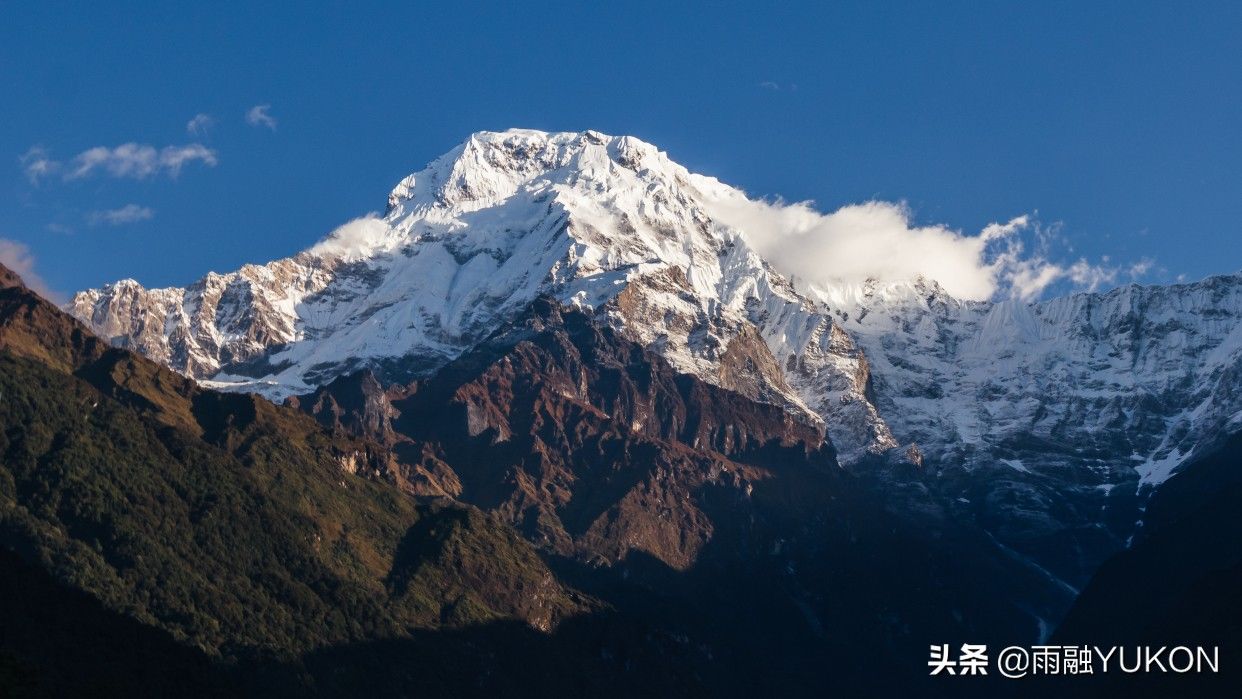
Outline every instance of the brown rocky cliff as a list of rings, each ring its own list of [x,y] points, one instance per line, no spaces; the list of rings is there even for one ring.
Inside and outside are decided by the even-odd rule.
[[[0,264],[0,289],[8,288],[12,287],[25,288],[23,281],[17,274],[2,264]]]
[[[450,466],[460,480],[460,499],[502,514],[536,543],[557,554],[611,564],[639,550],[676,569],[687,569],[714,534],[715,522],[704,510],[702,495],[709,490],[733,493],[726,498],[743,509],[755,482],[767,478],[771,469],[803,468],[828,473],[837,471],[833,449],[818,427],[801,422],[782,409],[675,372],[663,359],[591,320],[589,316],[540,299],[518,321],[392,403],[394,431],[422,448],[417,454]],[[355,390],[371,381],[359,379],[337,386],[346,397],[334,400],[318,393],[301,401],[303,408],[342,424],[373,424]],[[337,415],[338,408],[350,402],[353,414]]]

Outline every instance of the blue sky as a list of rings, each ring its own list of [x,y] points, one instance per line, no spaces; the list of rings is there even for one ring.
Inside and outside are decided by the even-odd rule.
[[[125,3],[7,3],[0,42],[0,254],[25,260],[51,289],[64,293],[128,276],[150,285],[185,284],[211,269],[221,271],[297,252],[348,219],[382,208],[392,184],[478,130],[520,127],[633,134],[656,144],[684,165],[759,195],[813,201],[823,211],[874,199],[906,202],[918,223],[946,225],[970,233],[1026,213],[1058,233],[1050,257],[1121,269],[1152,260],[1142,280],[1156,282],[1238,271],[1242,263],[1242,7],[1235,3],[1037,3],[924,3],[897,4],[639,3],[594,8],[592,3],[386,7],[364,3],[320,4],[315,10],[222,3]],[[186,124],[203,113],[211,122],[189,133]],[[59,164],[41,175],[29,169],[41,160]]]

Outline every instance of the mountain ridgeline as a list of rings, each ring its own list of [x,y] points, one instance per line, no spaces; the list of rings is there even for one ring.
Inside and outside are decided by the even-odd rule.
[[[1206,543],[1237,503],[1237,435],[1242,429],[1242,278],[1225,276],[1173,287],[1131,287],[1034,303],[957,301],[931,280],[820,288],[795,285],[755,253],[728,213],[748,201],[740,191],[688,171],[632,137],[514,131],[478,134],[393,189],[385,216],[355,220],[300,255],[171,289],[148,290],[129,280],[79,294],[58,310],[0,267],[0,547],[9,562],[1,584],[31,603],[5,607],[0,633],[0,694],[133,694],[137,685],[205,694],[719,696],[993,692],[996,677],[965,688],[927,678],[928,645],[1096,640],[1116,631],[1236,645],[1237,610],[1227,593],[1239,563],[1237,546]]]

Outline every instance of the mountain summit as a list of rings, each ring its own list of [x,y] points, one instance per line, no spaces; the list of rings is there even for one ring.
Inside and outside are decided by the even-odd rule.
[[[719,222],[716,211],[746,195],[711,178],[691,174],[653,146],[631,137],[512,130],[480,133],[398,184],[390,195],[386,215],[355,220],[294,257],[224,275],[211,274],[187,288],[146,290],[131,279],[76,295],[67,308],[101,334],[218,388],[257,391],[276,399],[308,391],[340,375],[368,367],[390,382],[426,376],[480,341],[540,295],[586,310],[643,344],[656,348],[679,370],[756,399],[780,405],[805,422],[839,426],[832,436],[848,459],[898,446],[867,396],[867,365],[847,335],[748,246],[742,232]]]

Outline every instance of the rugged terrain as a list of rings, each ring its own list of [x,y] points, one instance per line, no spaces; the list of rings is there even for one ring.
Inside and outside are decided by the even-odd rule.
[[[365,370],[384,389],[430,378],[454,360],[474,351],[542,296],[559,302],[661,357],[675,371],[781,409],[790,419],[827,434],[842,465],[881,480],[887,471],[873,464],[908,462],[938,476],[927,484],[936,508],[956,519],[970,519],[1053,584],[1074,595],[1101,562],[1135,535],[1146,499],[1178,466],[1242,427],[1242,277],[1230,276],[1165,287],[1126,286],[1104,293],[1079,293],[1043,302],[957,300],[930,279],[814,287],[783,276],[754,251],[736,212],[749,201],[741,191],[684,169],[654,147],[631,137],[515,130],[476,135],[396,186],[383,216],[356,220],[296,257],[206,277],[187,288],[146,290],[131,279],[77,295],[66,308],[102,336],[222,390],[257,391],[279,402]],[[1031,627],[1047,630],[1057,620],[1036,618]],[[906,506],[898,495],[887,505],[896,511]]]
[[[383,480],[389,457],[379,445],[330,433],[301,413],[253,396],[212,393],[140,356],[111,347],[9,276],[0,290],[0,544],[8,561],[2,583],[15,594],[0,623],[0,688],[40,695],[124,693],[140,682],[213,694],[221,687],[249,687],[251,668],[285,694],[311,686],[299,659],[308,652],[429,634],[516,621],[516,626],[495,637],[497,650],[525,643],[521,629],[551,631],[567,619],[605,611],[601,603],[560,583],[529,543],[491,514],[445,499],[411,499]],[[147,653],[153,665],[134,676],[90,654],[95,639],[132,639],[134,653]],[[122,668],[139,666],[144,658],[108,646],[105,657]],[[576,639],[593,639],[589,628]]]
[[[131,279],[75,295],[62,314],[4,271],[1,311],[4,543],[29,569],[15,586],[42,575],[99,606],[92,614],[166,633],[148,643],[202,653],[185,659],[208,685],[254,675],[271,691],[467,692],[522,687],[517,693],[794,694],[896,690],[927,692],[925,662],[929,643],[1032,644],[1046,639],[1073,607],[1069,628],[1089,629],[1125,599],[1126,571],[1158,581],[1159,552],[1201,532],[1181,519],[1227,512],[1242,408],[1242,277],[1163,287],[1130,286],[1037,302],[956,300],[931,279],[814,286],[783,276],[754,251],[734,212],[749,201],[739,190],[684,170],[651,145],[626,136],[516,131],[478,134],[393,189],[385,215],[355,220],[295,257],[206,277],[186,288],[147,290]],[[1210,587],[1213,562],[1233,549],[1187,547],[1184,574]],[[53,652],[12,660],[37,677]],[[1158,588],[1193,606],[1185,581]],[[1185,495],[1223,487],[1225,502]],[[580,669],[561,673],[555,656]]]
[[[282,408],[256,396],[215,393],[125,350],[112,348],[35,294],[15,285],[0,291],[0,347],[4,468],[0,489],[3,547],[16,557],[12,589],[50,589],[109,636],[148,628],[143,651],[212,691],[337,694],[357,687],[460,695],[519,685],[523,694],[671,694],[816,693],[828,687],[907,686],[919,680],[924,641],[939,633],[1003,639],[1029,633],[1029,610],[1013,607],[1014,594],[1049,617],[1068,607],[1070,598],[1009,556],[975,525],[949,520],[927,499],[925,477],[911,464],[875,463],[927,510],[891,515],[871,483],[840,468],[824,433],[773,406],[676,372],[664,359],[572,308],[544,298],[432,378],[382,391],[370,375],[350,375]],[[125,691],[130,677],[76,653],[78,628],[51,599],[0,623],[6,683],[30,693]],[[40,623],[59,630],[30,644]],[[159,671],[146,680],[158,685],[177,681]]]

